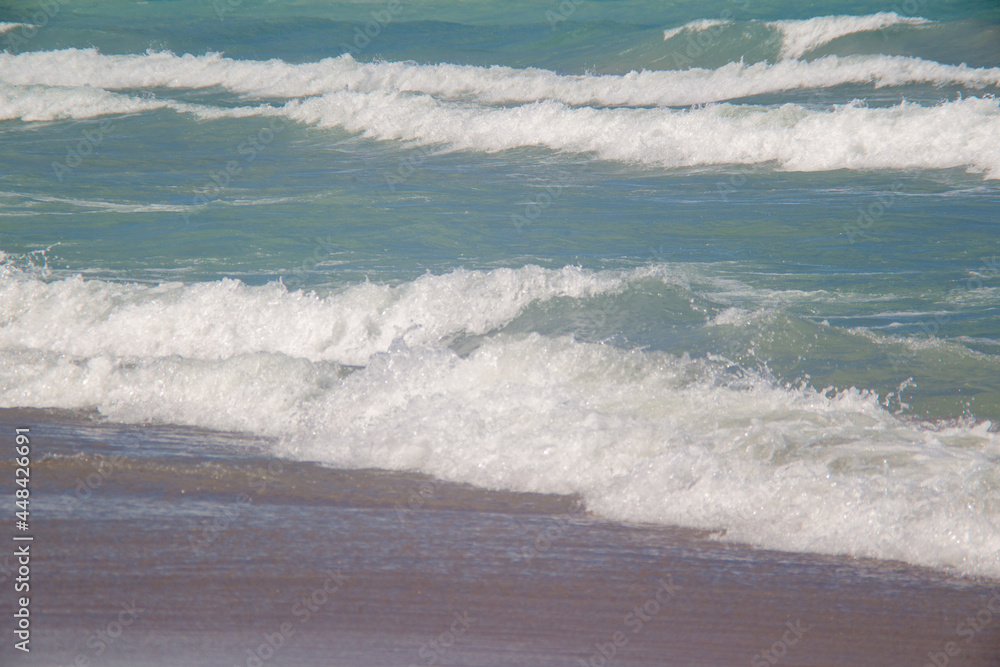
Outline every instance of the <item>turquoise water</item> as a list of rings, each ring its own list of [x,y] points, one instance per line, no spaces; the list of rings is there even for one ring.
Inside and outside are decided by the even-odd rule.
[[[590,508],[610,518],[728,529],[731,537],[787,549],[856,553],[997,574],[1000,548],[1000,259],[1000,10],[994,2],[804,3],[522,2],[77,2],[6,3],[0,17],[0,251],[0,405],[96,411],[109,420],[244,431],[274,439],[274,455],[342,466],[416,470],[481,486],[584,495]]]

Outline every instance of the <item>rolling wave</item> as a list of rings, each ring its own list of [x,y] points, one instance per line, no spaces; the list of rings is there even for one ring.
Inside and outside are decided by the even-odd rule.
[[[528,267],[487,271],[459,270],[391,286],[360,284],[326,295],[288,291],[279,285],[248,287],[236,281],[142,286],[70,278],[45,282],[8,269],[0,281],[0,405],[90,409],[122,423],[159,422],[252,433],[272,439],[275,455],[343,467],[412,470],[488,488],[582,495],[591,511],[616,520],[653,522],[725,531],[725,538],[775,548],[887,558],[993,576],[1000,574],[1000,437],[987,422],[927,422],[896,416],[870,391],[849,389],[837,392],[785,385],[752,371],[733,372],[728,362],[584,342],[569,336],[506,332],[501,328],[529,306],[559,298],[584,304],[649,279],[683,288],[683,278],[660,266],[630,272]],[[451,346],[457,334],[484,334],[473,347]]]
[[[866,80],[880,86],[924,83],[993,86],[1000,84],[1000,70],[945,65],[905,57],[841,58],[831,56],[808,63],[790,60],[773,65],[733,63],[714,71],[646,72],[619,76],[567,77],[544,71],[399,63],[359,64],[347,56],[304,65],[290,65],[281,61],[243,62],[212,55],[199,57],[157,53],[140,56],[106,56],[93,51],[65,50],[0,57],[0,118],[18,118],[27,121],[78,118],[168,108],[203,119],[281,115],[304,124],[339,128],[371,138],[441,145],[447,149],[492,152],[531,146],[656,167],[770,163],[792,171],[964,168],[991,178],[1000,177],[1000,111],[996,97],[972,97],[926,106],[905,101],[889,108],[868,108],[859,102],[824,108],[789,103],[779,106],[720,104],[676,110],[667,106],[801,88],[827,87]],[[244,106],[233,107],[144,98],[109,91],[156,87],[193,88],[218,86],[243,95]],[[249,97],[287,100],[282,104],[245,105]]]
[[[492,109],[446,106],[429,97],[394,94],[342,92],[288,103],[282,111],[296,121],[330,127],[340,127],[373,138],[444,144],[453,149],[492,152],[533,145],[563,152],[592,154],[601,159],[664,167],[685,167],[707,165],[776,163],[780,168],[793,171],[822,171],[840,169],[933,169],[961,167],[1000,179],[1000,149],[994,139],[1000,135],[1000,102],[996,99],[971,98],[930,107],[907,103],[884,109],[870,109],[859,103],[840,106],[831,111],[817,111],[793,104],[767,108],[722,104],[688,111],[573,108],[554,102],[541,102],[510,109]]]

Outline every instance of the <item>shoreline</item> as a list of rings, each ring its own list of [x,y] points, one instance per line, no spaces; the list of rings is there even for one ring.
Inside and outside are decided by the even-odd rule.
[[[720,542],[704,531],[658,526],[617,524],[582,513],[574,498],[485,491],[416,474],[337,470],[261,457],[250,441],[243,452],[221,446],[200,457],[178,450],[177,428],[143,427],[142,446],[133,452],[107,438],[129,427],[67,419],[49,411],[2,410],[2,428],[30,417],[37,450],[32,490],[37,513],[32,570],[32,656],[2,644],[3,664],[256,665],[487,665],[498,664],[583,665],[923,665],[946,660],[948,665],[989,665],[1000,661],[1000,581],[964,578],[903,563],[768,550]],[[93,473],[102,479],[80,503],[66,505],[65,497]],[[3,495],[12,495],[10,460],[4,462]],[[191,439],[212,435],[191,431]]]

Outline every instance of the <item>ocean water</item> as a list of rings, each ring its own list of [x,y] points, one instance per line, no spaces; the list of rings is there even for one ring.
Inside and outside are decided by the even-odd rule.
[[[0,408],[62,408],[112,423],[246,433],[275,460],[422,473],[490,489],[579,495],[597,517],[715,530],[722,539],[779,549],[891,559],[1000,578],[1000,8],[995,2],[795,3],[786,0],[706,2],[256,1],[76,2],[4,2],[0,20]]]

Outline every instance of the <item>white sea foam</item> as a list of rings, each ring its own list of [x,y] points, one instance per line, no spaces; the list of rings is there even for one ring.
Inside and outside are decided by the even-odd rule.
[[[769,22],[768,25],[781,31],[784,38],[781,54],[782,58],[798,58],[811,51],[838,38],[852,34],[876,31],[897,25],[924,25],[932,22],[920,17],[905,17],[892,12],[881,12],[873,15],[857,16],[827,16],[801,20],[789,20]]]
[[[531,304],[559,297],[584,301],[652,278],[680,284],[666,267],[631,273],[524,268],[515,270],[463,271],[424,277],[393,287],[362,284],[325,296],[288,292],[279,286],[247,287],[235,282],[145,287],[71,278],[45,283],[8,271],[0,280],[0,405],[91,408],[122,422],[160,420],[175,424],[251,432],[278,438],[276,454],[341,466],[414,470],[490,488],[582,494],[590,509],[612,519],[726,529],[726,538],[777,548],[891,558],[1000,577],[1000,436],[985,423],[937,424],[897,418],[866,391],[821,392],[805,387],[787,387],[748,372],[736,377],[712,362],[535,334],[509,335],[496,330]],[[457,332],[490,332],[475,349],[460,355],[444,344]],[[339,362],[365,366],[351,374],[342,373]]]

